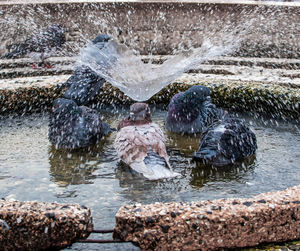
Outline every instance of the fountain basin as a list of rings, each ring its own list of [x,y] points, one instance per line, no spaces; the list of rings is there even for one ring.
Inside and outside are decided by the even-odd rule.
[[[193,84],[202,84],[210,87],[214,101],[217,105],[231,110],[250,111],[270,114],[274,117],[299,118],[299,62],[297,61],[299,48],[295,32],[299,10],[299,3],[226,3],[188,2],[182,3],[162,1],[156,2],[107,2],[99,1],[84,3],[77,1],[68,2],[56,1],[29,2],[21,7],[15,1],[0,3],[0,14],[5,13],[3,21],[12,16],[18,17],[15,22],[29,28],[21,31],[9,26],[9,22],[0,22],[0,27],[7,31],[1,44],[0,52],[4,52],[11,43],[21,40],[34,29],[55,22],[65,23],[66,18],[73,21],[66,23],[68,42],[65,49],[70,55],[74,55],[87,39],[93,37],[101,31],[110,33],[131,47],[140,49],[141,53],[171,54],[180,40],[190,37],[192,41],[182,42],[183,49],[190,42],[196,46],[201,44],[201,36],[207,32],[203,29],[229,13],[234,17],[229,22],[235,22],[239,12],[244,12],[261,20],[235,55],[254,56],[292,57],[297,58],[287,64],[289,71],[271,81],[262,77],[240,79],[230,67],[213,65],[209,70],[204,66],[185,75],[168,88],[165,89],[148,102],[157,104],[162,103],[167,104],[174,94],[189,87]],[[125,203],[139,202],[146,203],[157,201],[163,202],[189,200],[212,199],[234,195],[249,196],[262,192],[285,188],[291,185],[299,184],[297,177],[297,140],[299,135],[297,124],[288,129],[273,129],[254,123],[260,138],[260,148],[257,163],[225,170],[199,170],[191,163],[190,152],[199,146],[199,141],[193,143],[168,135],[168,144],[175,168],[184,175],[182,180],[149,183],[126,176],[117,166],[117,158],[111,146],[112,136],[101,142],[94,148],[81,152],[55,151],[49,144],[47,137],[47,119],[39,116],[30,118],[28,125],[26,116],[20,119],[8,117],[1,126],[4,149],[0,157],[4,164],[0,169],[0,179],[10,182],[1,186],[4,196],[27,200],[83,202],[93,209],[97,225],[103,224],[114,225],[111,220],[119,207]],[[27,68],[30,61],[26,62],[17,60],[1,62],[1,66],[0,114],[26,113],[48,110],[54,99],[60,96],[64,89],[62,85],[74,68],[58,58],[59,67],[41,72]],[[107,84],[94,102],[107,106],[118,104],[128,104],[133,102],[122,93]],[[272,59],[261,69],[254,68],[261,62],[249,63],[258,75],[267,68],[277,67],[283,63]],[[261,238],[265,241],[278,241],[298,238],[291,229],[287,235],[272,239]],[[105,118],[113,125],[121,117],[109,115]],[[243,64],[246,60],[229,59],[235,64]],[[145,10],[157,19],[145,18]],[[156,119],[163,128],[163,115]],[[267,205],[276,204],[278,211],[282,210],[283,205],[277,205],[276,201]],[[285,206],[300,211],[291,202]],[[272,228],[277,234],[275,222],[271,222]],[[14,149],[14,154],[7,154],[7,149]],[[281,183],[282,179],[286,179],[286,171],[290,179]],[[123,233],[116,230],[117,235],[124,238]],[[133,240],[146,248],[142,241]],[[272,154],[275,145],[277,155]],[[120,15],[115,16],[116,7]],[[155,16],[159,9],[161,16]],[[166,27],[165,22],[174,26]],[[265,185],[271,179],[275,181]],[[78,249],[87,249],[84,245]],[[205,17],[200,22],[198,17]],[[267,136],[268,143],[263,142]],[[265,151],[269,154],[265,159]],[[39,174],[41,179],[35,180]],[[19,71],[18,67],[25,67]],[[151,190],[152,196],[147,194]]]
[[[113,145],[115,134],[112,134],[93,147],[76,151],[57,150],[52,147],[47,137],[48,131],[48,114],[35,114],[20,116],[10,116],[1,120],[0,129],[1,146],[0,151],[0,188],[2,192],[2,196],[8,199],[14,198],[23,201],[31,200],[65,203],[69,204],[76,203],[83,204],[91,209],[95,229],[107,229],[115,227],[115,216],[121,206],[136,203],[146,204],[158,202],[164,203],[177,202],[207,201],[224,198],[248,198],[261,193],[285,189],[291,186],[299,185],[299,164],[300,157],[298,153],[299,139],[299,130],[296,123],[273,119],[265,119],[261,116],[237,115],[246,119],[257,136],[259,146],[254,160],[225,168],[199,167],[191,161],[191,155],[199,146],[200,138],[188,137],[169,133],[163,129],[163,120],[166,114],[166,110],[161,110],[156,106],[151,107],[153,121],[159,124],[166,136],[166,144],[172,168],[183,176],[171,180],[149,181],[135,175],[118,165],[119,160]],[[129,113],[127,109],[109,110],[100,110],[104,120],[116,127],[119,120]],[[126,249],[134,250],[134,246],[127,244],[109,244],[101,246],[101,250]],[[84,244],[76,243],[72,245],[72,250],[86,250],[94,248],[93,244]]]

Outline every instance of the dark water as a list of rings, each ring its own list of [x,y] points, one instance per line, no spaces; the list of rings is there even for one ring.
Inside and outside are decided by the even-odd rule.
[[[175,201],[194,201],[206,199],[215,199],[223,197],[246,197],[255,195],[259,193],[281,189],[300,184],[300,133],[296,123],[288,123],[247,115],[243,115],[250,124],[257,136],[258,142],[258,149],[256,158],[251,161],[236,166],[224,168],[210,168],[196,167],[195,163],[191,163],[191,154],[198,148],[199,142],[198,138],[185,137],[165,132],[167,139],[167,146],[173,168],[183,176],[179,178],[159,181],[148,181],[134,176],[127,170],[122,169],[118,164],[118,158],[112,144],[116,134],[113,134],[92,148],[75,152],[54,150],[47,139],[48,125],[47,115],[31,115],[17,118],[0,118],[0,197],[22,200],[52,201],[83,204],[91,208],[94,219],[95,228],[113,228],[115,222],[114,216],[121,205],[137,202],[145,203]],[[71,249],[84,250],[129,250],[137,248],[129,244],[120,245],[74,244]],[[124,117],[124,113],[114,114],[103,112],[105,120],[116,126],[118,120]],[[153,120],[163,127],[164,110],[153,111]]]

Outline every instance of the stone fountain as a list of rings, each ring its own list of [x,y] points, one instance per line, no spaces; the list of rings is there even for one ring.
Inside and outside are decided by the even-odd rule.
[[[7,52],[12,44],[21,41],[33,32],[52,23],[64,24],[67,41],[60,55],[46,59],[55,67],[47,69],[31,69],[32,59],[26,58],[0,60],[1,69],[0,80],[0,111],[3,129],[17,146],[8,128],[19,123],[32,125],[25,115],[37,112],[47,112],[54,99],[62,95],[64,88],[63,84],[71,74],[81,48],[100,32],[111,34],[117,42],[127,46],[137,58],[153,68],[158,68],[165,62],[171,62],[167,68],[171,68],[176,59],[173,55],[181,55],[179,61],[204,44],[208,37],[213,44],[233,49],[211,55],[182,68],[167,87],[156,89],[157,94],[147,101],[154,105],[167,104],[172,96],[179,91],[185,90],[195,83],[210,87],[214,103],[231,111],[254,112],[260,116],[270,113],[275,118],[289,121],[298,120],[300,112],[299,69],[299,39],[296,32],[299,28],[299,2],[261,2],[185,1],[181,2],[159,1],[114,2],[106,1],[45,1],[28,1],[24,4],[18,1],[0,1],[0,27],[5,33],[0,39],[0,54]],[[178,248],[179,242],[185,244],[182,248],[194,247],[208,249],[252,246],[264,242],[281,242],[300,238],[299,186],[288,188],[283,185],[262,190],[268,192],[278,189],[287,189],[280,192],[266,193],[256,196],[244,194],[249,199],[220,199],[220,195],[211,197],[220,200],[182,203],[169,203],[170,199],[153,198],[148,200],[138,195],[139,183],[130,184],[127,175],[124,181],[122,176],[113,200],[99,199],[100,209],[89,199],[101,196],[94,191],[104,189],[111,197],[110,182],[115,182],[103,163],[93,164],[97,159],[113,155],[113,151],[106,145],[90,150],[89,157],[82,152],[66,153],[49,148],[46,162],[50,160],[50,178],[43,176],[37,186],[37,194],[32,195],[20,193],[30,182],[31,176],[13,179],[0,164],[0,177],[13,183],[1,186],[8,201],[1,201],[1,216],[12,207],[32,207],[23,203],[9,201],[12,197],[21,200],[41,200],[52,201],[55,196],[61,202],[82,202],[91,208],[97,225],[102,225],[105,219],[94,211],[109,208],[115,213],[122,203],[137,202],[136,198],[144,203],[158,201],[169,202],[147,206],[140,204],[121,207],[116,217],[115,237],[138,244],[143,249],[164,247]],[[68,219],[75,224],[66,243],[58,238],[57,243],[44,241],[45,245],[61,247],[86,236],[91,230],[90,211],[79,206],[62,205],[58,215],[65,210],[70,210]],[[108,75],[108,80],[91,106],[100,108],[132,103],[133,99],[124,94],[125,89],[113,87],[115,79]],[[11,231],[18,231],[20,215],[24,216],[23,211],[10,210],[16,215],[16,221],[1,217],[9,226]],[[43,219],[46,225],[57,222],[42,211],[34,217]],[[128,193],[121,201],[119,195],[137,185],[132,195]],[[72,186],[80,185],[84,192],[75,199],[79,191],[72,191]],[[54,206],[37,203],[32,208],[49,208],[47,212]],[[291,176],[292,184],[297,185],[297,169]],[[79,225],[80,216],[86,221],[86,229]],[[231,229],[236,235],[229,238],[225,228]],[[44,194],[45,188],[52,192],[54,197]],[[99,187],[93,188],[98,182],[97,177],[101,177]],[[116,160],[112,159],[110,167],[116,166]],[[10,230],[4,227],[0,229],[6,234]],[[19,122],[9,120],[16,115]],[[146,184],[155,191],[155,184]],[[174,220],[181,226],[175,229]],[[58,218],[57,225],[65,221]],[[15,114],[25,114],[24,119]],[[81,234],[73,236],[73,230]],[[29,150],[36,152],[31,144]],[[244,184],[250,187],[251,180]],[[84,186],[93,186],[84,191]],[[8,234],[14,243],[13,234]],[[179,197],[175,197],[178,202],[183,200]],[[207,229],[206,236],[201,229]],[[214,235],[217,230],[223,234]],[[46,168],[37,171],[44,173]],[[79,214],[73,214],[73,208]],[[37,156],[42,154],[37,149]],[[32,156],[27,152],[27,159]],[[185,235],[187,228],[190,234]],[[245,235],[237,234],[246,231]],[[45,226],[42,231],[45,236]],[[53,233],[58,231],[55,227]]]

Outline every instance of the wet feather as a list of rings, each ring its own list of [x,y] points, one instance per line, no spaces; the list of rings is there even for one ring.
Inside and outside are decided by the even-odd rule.
[[[178,175],[177,173],[173,172],[169,162],[169,157],[166,150],[165,143],[165,139],[162,131],[159,126],[151,121],[150,115],[150,111],[147,104],[142,103],[136,103],[131,108],[131,116],[120,122],[119,126],[119,130],[116,137],[114,145],[121,160],[137,172],[143,174],[143,176],[149,179],[159,179],[163,178],[174,177]],[[142,112],[144,108],[147,112]]]

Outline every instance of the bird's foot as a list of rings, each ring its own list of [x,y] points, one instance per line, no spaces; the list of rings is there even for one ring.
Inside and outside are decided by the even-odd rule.
[[[31,66],[33,69],[38,70],[39,68],[38,64],[36,63],[32,63]]]
[[[32,63],[31,66],[33,69],[38,70],[45,68],[48,69],[54,68],[54,65],[51,64],[46,62],[41,62],[43,63]]]
[[[49,69],[54,68],[54,65],[50,64],[51,63],[44,62],[43,65],[43,67]]]

